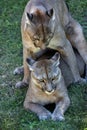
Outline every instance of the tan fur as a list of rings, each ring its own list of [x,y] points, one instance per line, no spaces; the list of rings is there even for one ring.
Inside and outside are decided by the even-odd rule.
[[[62,57],[61,55],[60,58],[60,62],[59,66],[61,70],[63,77],[65,81],[66,86],[69,86],[70,84],[75,82],[74,78],[68,64],[67,63]],[[84,61],[77,51],[77,50],[74,49],[74,51],[76,58],[78,69],[81,77],[85,77],[86,75],[86,65]],[[42,55],[38,58],[36,60],[44,59],[48,59],[52,57],[57,51],[56,51],[52,49],[47,48],[47,49],[44,50],[35,54],[35,55],[39,55],[41,54],[38,54],[42,52]]]
[[[57,54],[55,54],[56,51],[50,49],[46,49],[48,50],[45,50],[43,55],[36,61],[32,60],[31,58],[28,60],[29,68],[31,71],[31,75],[29,87],[28,89],[24,103],[25,110],[26,109],[36,113],[40,120],[43,120],[51,118],[53,120],[64,120],[64,114],[67,109],[69,106],[70,102],[67,91],[66,87],[67,87],[72,83],[74,82],[74,79],[70,69],[66,62],[60,56],[60,65],[59,63],[59,59]],[[80,75],[83,75],[85,71],[85,64],[83,60],[76,50],[75,53],[77,59]],[[53,113],[50,112],[43,106],[51,103],[55,103],[56,105],[55,109],[54,109]],[[64,76],[64,80],[63,78]],[[43,88],[45,89],[42,89]]]
[[[22,87],[24,83],[28,83],[29,77],[29,71],[26,62],[26,58],[29,56],[35,57],[34,53],[38,52],[41,49],[43,49],[47,47],[50,48],[54,49],[60,52],[60,53],[66,61],[68,64],[72,72],[75,82],[82,80],[83,81],[85,81],[81,79],[77,65],[76,58],[73,51],[72,46],[74,46],[78,51],[84,60],[87,65],[87,45],[85,39],[83,35],[82,28],[78,22],[72,18],[68,10],[64,0],[30,0],[27,4],[24,11],[21,24],[21,29],[23,45],[23,56],[24,74],[24,78],[20,85],[15,85],[18,86]],[[29,14],[30,19],[28,18],[27,13]]]
[[[26,109],[36,113],[40,120],[44,120],[47,119],[52,118],[52,120],[64,120],[64,113],[67,109],[69,106],[70,102],[67,91],[64,81],[61,71],[59,67],[59,61],[58,56],[56,53],[52,58],[48,60],[49,59],[40,60],[32,63],[30,58],[29,63],[29,69],[31,70],[31,74],[30,83],[26,96],[24,103],[25,110]],[[52,113],[45,108],[44,105],[49,104],[51,103],[55,103],[56,105],[56,106],[53,113]]]

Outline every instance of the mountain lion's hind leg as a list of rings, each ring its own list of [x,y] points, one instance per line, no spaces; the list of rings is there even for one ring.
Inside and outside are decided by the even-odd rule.
[[[71,17],[70,22],[66,27],[66,29],[65,29],[68,40],[71,42],[72,46],[76,48],[82,57],[84,61],[86,64],[87,66],[87,43],[85,39],[81,25],[76,21],[72,18]],[[87,70],[87,67],[86,68]]]

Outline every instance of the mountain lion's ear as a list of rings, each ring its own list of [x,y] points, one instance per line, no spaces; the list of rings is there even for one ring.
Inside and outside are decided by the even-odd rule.
[[[50,17],[54,16],[53,15],[53,9],[49,9],[51,10],[46,11],[46,15],[48,15]]]
[[[28,64],[30,70],[33,71],[34,69],[33,70],[33,65],[35,62],[36,61],[31,58],[27,58],[26,60]]]
[[[60,55],[57,51],[54,56],[51,58],[53,62],[53,65],[54,63],[57,67],[60,63]]]
[[[30,21],[34,20],[33,19],[33,14],[31,13],[27,13],[27,16]]]

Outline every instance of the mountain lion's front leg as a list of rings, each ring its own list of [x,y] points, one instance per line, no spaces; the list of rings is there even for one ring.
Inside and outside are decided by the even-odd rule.
[[[56,107],[52,115],[52,120],[56,121],[57,120],[61,121],[65,120],[64,115],[65,110],[66,111],[70,104],[70,100],[68,96],[69,95],[65,95],[65,97],[63,97],[61,101],[57,103],[56,102]]]
[[[16,83],[15,87],[18,88],[26,86],[28,86],[29,82],[29,77],[30,73],[26,60],[30,54],[29,53],[28,49],[24,47],[23,48],[23,66],[18,68],[17,71],[18,74],[21,69],[24,74],[24,76],[23,80]]]
[[[35,113],[36,113],[39,119],[42,120],[50,119],[51,117],[51,112],[50,112],[41,105],[36,103],[28,102],[27,103],[25,98],[24,107],[26,110],[30,110]]]

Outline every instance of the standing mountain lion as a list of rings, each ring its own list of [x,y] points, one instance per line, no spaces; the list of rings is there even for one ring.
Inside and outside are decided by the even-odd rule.
[[[70,69],[69,68],[67,64],[63,59],[59,57],[58,53],[56,53],[52,50],[48,50],[41,58],[36,61],[31,58],[27,59],[28,65],[31,72],[29,87],[28,89],[24,103],[25,110],[26,109],[36,113],[40,120],[43,120],[51,118],[53,120],[64,120],[64,114],[68,107],[69,107],[70,101],[69,96],[68,98],[67,86],[74,82],[74,79]],[[80,75],[84,74],[84,70],[85,66],[84,62],[80,56],[75,52],[77,58]],[[54,109],[53,113],[52,113],[45,108],[44,105],[49,104],[51,103],[55,103],[56,105],[56,107]],[[78,63],[82,62],[81,63],[81,64]],[[51,59],[46,59],[49,58]],[[45,54],[45,58],[44,56]],[[60,62],[59,60],[60,58]]]
[[[29,77],[30,73],[26,62],[26,58],[30,56],[34,58],[35,56],[34,54],[39,51],[46,48],[51,48],[57,51],[61,54],[63,58],[68,64],[71,70],[75,80],[75,82],[80,81],[85,81],[85,79],[82,79],[80,76],[79,71],[77,65],[76,58],[72,48],[72,46],[77,49],[80,54],[84,60],[87,65],[87,46],[86,41],[83,35],[82,28],[78,22],[72,18],[66,5],[64,0],[30,0],[27,4],[24,11],[21,24],[21,29],[23,45],[23,60],[24,72],[24,76],[23,80],[17,83],[16,86],[17,87],[26,86],[29,82]],[[21,68],[14,70],[15,75],[16,73],[20,73]]]

